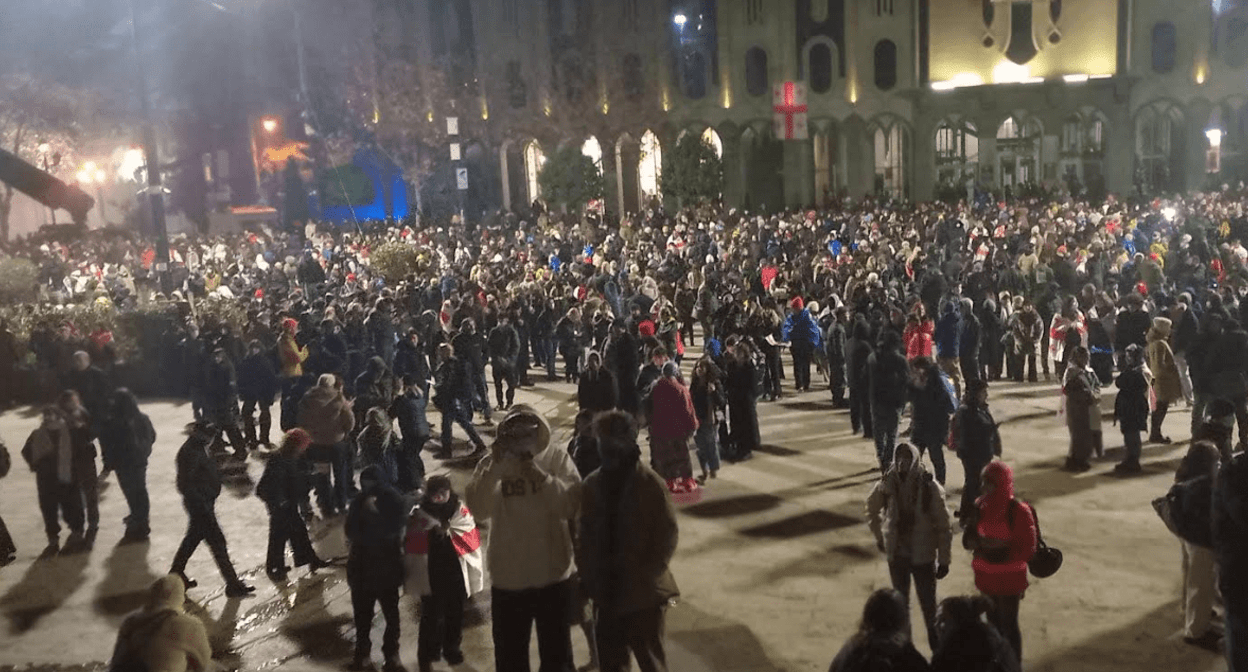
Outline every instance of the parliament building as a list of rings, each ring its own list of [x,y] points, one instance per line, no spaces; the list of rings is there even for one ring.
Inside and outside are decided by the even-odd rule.
[[[452,86],[464,86],[476,102],[463,115],[467,155],[487,200],[512,208],[541,197],[537,174],[547,155],[572,143],[599,162],[608,180],[609,209],[636,212],[659,190],[663,153],[689,132],[705,137],[723,157],[726,204],[770,211],[881,192],[912,200],[1033,185],[1066,185],[1095,194],[1186,190],[1248,178],[1248,0],[415,0],[382,21],[379,40],[419,61],[439,63]]]

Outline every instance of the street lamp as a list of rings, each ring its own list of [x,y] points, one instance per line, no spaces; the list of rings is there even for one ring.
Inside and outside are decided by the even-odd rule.
[[[679,13],[674,16],[673,20],[676,25],[681,29],[685,26],[688,20],[686,15],[682,13]]]
[[[277,130],[279,125],[277,119],[273,117],[267,117],[262,120],[262,128],[269,133],[273,133]]]

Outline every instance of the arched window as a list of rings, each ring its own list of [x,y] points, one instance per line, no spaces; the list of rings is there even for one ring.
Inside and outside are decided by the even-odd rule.
[[[758,47],[753,47],[746,52],[745,63],[746,91],[752,96],[761,96],[767,93],[769,87],[768,76],[768,61],[766,51]]]
[[[1159,102],[1142,109],[1138,114],[1136,122],[1137,179],[1146,189],[1159,190],[1181,190],[1183,185],[1184,137],[1184,116],[1179,109],[1166,102]]]
[[[904,197],[909,187],[906,177],[908,157],[907,156],[908,132],[900,123],[894,123],[886,127],[877,127],[874,133],[875,177],[875,192],[896,197]]]
[[[978,138],[976,126],[968,121],[941,121],[935,136],[935,147],[937,180],[940,184],[948,186],[962,186],[968,178],[973,180],[977,177],[978,167]]]
[[[717,158],[723,159],[723,147],[721,139],[719,135],[714,128],[708,126],[704,131],[702,135],[702,140],[713,148]]]
[[[662,150],[660,143],[656,135],[651,131],[646,131],[641,140],[638,170],[639,174],[639,184],[642,194],[643,202],[648,199],[659,194],[661,178]]]
[[[705,97],[707,92],[707,83],[706,60],[701,51],[689,51],[683,58],[682,78],[684,85],[685,94],[689,99],[697,100]]]
[[[602,163],[603,153],[599,142],[596,137],[592,136],[586,139],[581,148],[581,153],[592,160],[601,174],[602,171]]]
[[[993,22],[995,18],[995,3],[991,0],[982,0],[982,8],[981,6],[982,17],[985,28],[991,28]]]
[[[1060,19],[1062,11],[1062,0],[1050,0],[1050,16],[1053,23],[1056,24]]]
[[[890,40],[882,40],[876,44],[874,51],[874,76],[876,87],[884,92],[890,90],[897,84],[897,48],[895,43]]]
[[[622,66],[624,95],[629,101],[636,102],[644,95],[644,80],[641,55],[633,53],[624,56]]]
[[[1177,30],[1173,23],[1163,21],[1155,24],[1152,30],[1151,58],[1152,68],[1157,73],[1164,74],[1173,71],[1176,65],[1177,55]]]
[[[830,45],[821,42],[813,45],[809,51],[809,79],[811,89],[817,93],[825,93],[829,91],[832,85],[833,73],[832,52]]]
[[[528,195],[530,202],[539,199],[541,195],[539,177],[541,169],[545,163],[545,157],[537,141],[533,140],[526,145],[524,151],[524,158],[526,182],[528,190]]]

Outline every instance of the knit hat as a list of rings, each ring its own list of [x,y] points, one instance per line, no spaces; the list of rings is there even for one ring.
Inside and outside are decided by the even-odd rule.
[[[804,309],[804,301],[801,296],[796,296],[791,300],[789,305],[792,309],[796,311],[800,311]]]

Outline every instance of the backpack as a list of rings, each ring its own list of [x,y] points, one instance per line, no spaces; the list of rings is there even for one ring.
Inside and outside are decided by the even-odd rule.
[[[147,646],[161,629],[177,612],[172,609],[166,609],[122,625],[110,664],[108,668],[109,672],[147,672],[149,666],[143,659]]]

